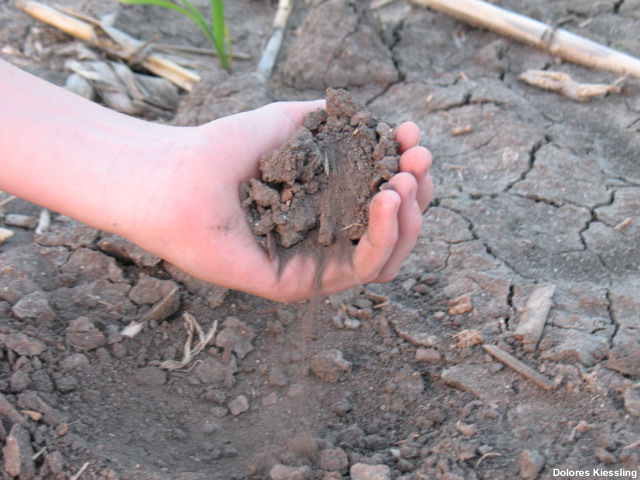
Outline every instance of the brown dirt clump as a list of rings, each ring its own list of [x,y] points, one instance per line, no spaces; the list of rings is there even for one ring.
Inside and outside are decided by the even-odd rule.
[[[368,223],[368,204],[377,192],[388,187],[387,181],[397,172],[399,159],[395,131],[387,124],[377,120],[345,90],[327,89],[327,110],[318,110],[307,115],[303,124],[289,140],[279,148],[263,156],[260,160],[262,180],[253,179],[242,186],[241,193],[252,230],[260,242],[273,257],[289,258],[293,254],[314,252],[324,259],[340,254],[350,253],[353,245],[365,233]]]

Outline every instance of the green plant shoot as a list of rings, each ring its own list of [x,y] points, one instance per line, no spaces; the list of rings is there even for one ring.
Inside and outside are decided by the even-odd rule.
[[[230,37],[225,23],[224,14],[224,5],[223,0],[210,0],[211,12],[211,22],[188,0],[181,0],[184,7],[167,0],[120,0],[120,2],[130,5],[151,5],[169,9],[177,12],[187,17],[197,25],[209,41],[213,48],[217,51],[222,67],[228,71],[230,70],[231,55],[231,46]]]

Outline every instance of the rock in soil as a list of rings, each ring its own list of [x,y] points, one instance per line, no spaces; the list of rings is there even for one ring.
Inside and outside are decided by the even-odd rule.
[[[534,450],[524,450],[519,457],[520,473],[520,477],[524,480],[533,480],[537,478],[539,472],[545,464],[545,459],[540,453]]]
[[[324,449],[320,453],[319,462],[319,466],[322,470],[329,471],[334,471],[346,474],[348,470],[349,463],[347,455],[344,450],[338,448]]]
[[[311,370],[321,379],[332,383],[336,382],[341,379],[344,375],[350,371],[352,364],[344,359],[341,351],[334,349],[329,350],[313,356],[310,363]]]
[[[310,478],[311,473],[310,468],[306,466],[300,467],[294,467],[286,466],[281,464],[277,464],[270,470],[270,476],[271,480],[305,480]]]
[[[243,184],[241,190],[243,205],[248,211],[249,223],[260,244],[274,257],[278,254],[284,255],[284,249],[291,249],[291,253],[316,252],[324,259],[335,256],[350,256],[353,243],[360,239],[368,226],[368,205],[372,198],[398,170],[397,144],[394,130],[388,125],[377,120],[346,91],[327,89],[327,110],[318,110],[307,115],[303,124],[285,144],[260,158],[261,181],[253,179],[250,183]]]
[[[357,463],[350,468],[350,475],[352,480],[391,480],[391,475],[390,468],[385,465],[370,465],[362,463]]]
[[[626,411],[630,414],[636,417],[640,417],[640,391],[629,387],[625,391],[623,395],[624,405]]]
[[[22,356],[36,356],[41,354],[46,348],[43,344],[23,334],[7,334],[9,335],[0,334],[0,345],[3,345],[7,348]]]
[[[92,350],[105,345],[106,343],[106,338],[104,334],[98,330],[90,320],[86,317],[80,317],[70,322],[67,328],[67,341],[73,346],[81,350],[86,351]]]
[[[239,415],[244,412],[248,411],[250,406],[248,400],[245,395],[241,395],[230,401],[227,405],[231,414],[235,416]]]
[[[19,424],[15,424],[6,440],[5,448],[3,448],[4,462],[4,468],[7,473],[14,477],[18,477],[22,480],[27,480],[32,479],[35,475],[35,468],[32,457],[33,453],[29,432]]]

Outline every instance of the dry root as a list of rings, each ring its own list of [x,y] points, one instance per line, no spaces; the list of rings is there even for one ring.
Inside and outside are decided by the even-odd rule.
[[[621,91],[619,84],[622,80],[618,80],[611,85],[599,84],[583,84],[575,82],[568,74],[560,72],[545,71],[537,70],[527,70],[525,73],[521,74],[519,78],[528,84],[539,88],[555,92],[573,100],[583,102],[587,101],[596,96],[612,93],[620,93]]]

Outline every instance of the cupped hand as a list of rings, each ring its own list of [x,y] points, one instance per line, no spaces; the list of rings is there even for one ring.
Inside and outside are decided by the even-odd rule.
[[[150,200],[140,208],[145,217],[137,222],[154,235],[135,233],[128,236],[138,244],[181,268],[189,274],[212,283],[283,302],[291,302],[309,298],[313,293],[317,267],[313,259],[299,256],[289,260],[279,275],[278,259],[272,261],[253,236],[240,203],[239,186],[250,178],[259,176],[258,159],[264,154],[280,146],[295,132],[306,114],[324,106],[324,101],[275,103],[259,109],[223,118],[195,128],[180,129],[180,139],[171,139],[172,148],[165,153],[149,181],[150,185],[162,183],[164,188],[151,188],[142,196]],[[398,173],[389,181],[393,188],[376,194],[370,205],[370,221],[368,229],[357,245],[352,262],[331,261],[325,268],[321,283],[323,293],[331,293],[367,283],[389,281],[396,276],[403,262],[414,246],[421,228],[422,214],[431,200],[434,188],[429,172],[432,159],[428,150],[418,145],[420,132],[416,124],[408,122],[397,127],[397,138],[401,155]]]

